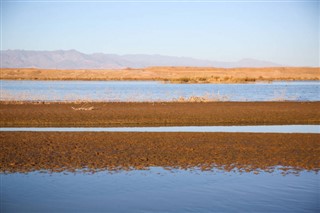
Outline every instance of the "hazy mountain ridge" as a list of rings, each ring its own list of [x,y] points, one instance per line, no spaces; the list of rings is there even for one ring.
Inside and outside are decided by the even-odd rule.
[[[1,63],[1,68],[32,68],[55,69],[118,69],[130,67],[131,68],[141,68],[153,66],[182,66],[205,67],[220,67],[224,68],[245,67],[271,67],[282,66],[275,63],[253,59],[245,59],[235,62],[225,62],[197,59],[186,57],[179,57],[159,55],[134,54],[122,55],[98,53],[90,54],[85,54],[75,50],[40,51],[16,50],[5,50],[1,52],[2,65]]]

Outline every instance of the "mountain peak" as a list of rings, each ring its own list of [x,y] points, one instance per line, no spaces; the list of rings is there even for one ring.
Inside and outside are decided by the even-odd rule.
[[[270,62],[247,58],[245,58],[237,62],[222,62],[198,59],[187,57],[178,57],[155,54],[151,55],[145,54],[132,54],[122,55],[98,53],[86,54],[80,52],[74,49],[68,50],[42,51],[18,50],[1,50],[2,64],[2,68],[24,68],[33,67],[47,69],[120,69],[128,67],[135,68],[143,68],[153,66],[181,66],[204,67],[219,67],[223,68],[242,67],[270,67],[281,66],[281,65]]]

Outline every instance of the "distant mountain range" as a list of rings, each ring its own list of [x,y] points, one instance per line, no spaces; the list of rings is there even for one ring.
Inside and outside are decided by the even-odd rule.
[[[158,55],[134,54],[127,55],[105,54],[101,53],[85,54],[75,50],[39,51],[15,50],[3,50],[1,53],[2,63],[1,68],[32,68],[55,69],[110,69],[133,68],[142,68],[154,66],[181,66],[204,67],[218,67],[223,68],[246,67],[276,67],[281,65],[275,63],[253,59],[245,59],[235,62],[223,62],[197,59],[186,57],[178,57]]]

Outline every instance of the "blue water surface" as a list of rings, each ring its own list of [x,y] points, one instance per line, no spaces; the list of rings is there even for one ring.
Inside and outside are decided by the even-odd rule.
[[[174,126],[152,127],[4,127],[0,128],[0,132],[3,131],[13,131],[42,132],[236,132],[259,133],[313,133],[320,134],[320,125],[258,125],[254,126]]]
[[[185,212],[308,212],[319,212],[319,175],[313,172],[302,172],[298,175],[290,174],[284,176],[276,172],[272,173],[260,172],[260,174],[216,171],[191,171],[179,170],[171,171],[153,167],[150,171],[137,170],[112,173],[105,171],[92,174],[76,173],[55,173],[49,174],[36,172],[25,174],[0,174],[1,182],[1,212],[170,212],[174,213]]]
[[[31,81],[23,81],[1,80],[0,85],[1,95],[0,100],[22,100],[45,101],[72,101],[76,100],[99,101],[170,101],[182,98],[188,98],[195,96],[207,97],[214,100],[227,101],[316,101],[320,101],[320,85],[319,81],[292,81],[288,82],[284,81],[274,82],[269,83],[265,82],[249,84],[170,84],[153,81]]]

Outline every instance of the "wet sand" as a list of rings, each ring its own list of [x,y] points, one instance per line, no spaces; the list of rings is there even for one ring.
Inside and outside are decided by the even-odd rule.
[[[279,166],[287,167],[296,172],[300,170],[318,171],[320,167],[320,134],[276,134],[242,133],[126,133],[104,132],[96,133],[70,132],[66,133],[56,132],[0,132],[0,142],[2,149],[0,153],[0,172],[29,172],[37,170],[43,170],[55,172],[66,171],[73,171],[86,168],[91,171],[110,170],[144,169],[155,166],[167,168],[180,168],[184,169],[198,167],[204,170],[209,170],[214,167],[229,171],[233,169],[240,171],[257,171],[261,170],[273,172],[274,167]]]
[[[320,124],[320,102],[236,102],[178,103],[171,102],[157,103],[99,103],[95,102],[83,103],[39,103],[41,104],[22,102],[23,103],[0,102],[0,126],[3,127],[119,127],[142,126],[199,126],[222,125],[269,125],[302,124]],[[92,110],[74,110],[79,108],[90,109]]]

